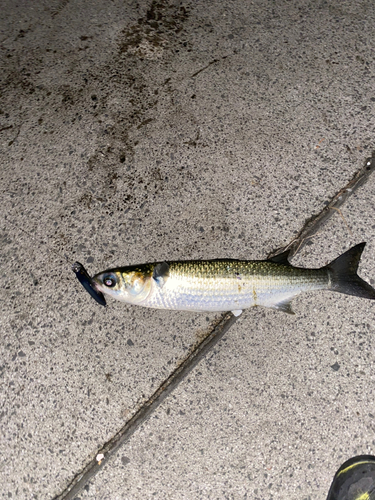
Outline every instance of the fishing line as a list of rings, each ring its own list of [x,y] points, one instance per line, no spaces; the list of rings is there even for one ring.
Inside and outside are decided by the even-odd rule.
[[[78,280],[94,300],[103,306],[106,306],[106,302],[104,296],[101,292],[96,289],[95,284],[90,276],[82,264],[76,261],[72,266],[67,256],[55,250],[50,244],[45,241],[40,241],[41,244],[45,244],[52,252],[60,258],[64,258],[69,265],[69,269],[74,272]],[[36,240],[29,232],[24,229],[19,227],[14,221],[10,223],[15,227],[21,232],[34,241]],[[5,220],[9,221],[5,215]]]

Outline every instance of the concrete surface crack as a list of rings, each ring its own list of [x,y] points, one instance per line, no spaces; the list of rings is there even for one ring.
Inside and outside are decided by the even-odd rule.
[[[78,473],[62,493],[55,497],[54,500],[73,500],[76,496],[84,487],[90,479],[98,473],[108,461],[131,436],[144,421],[149,418],[156,409],[185,378],[200,361],[219,341],[234,323],[238,319],[230,313],[224,313],[211,331],[188,355],[182,362],[158,388],[127,423],[125,424],[115,436],[97,451],[95,458],[88,463],[82,471]]]
[[[158,388],[126,424],[120,430],[116,435],[97,451],[95,458],[88,463],[82,471],[78,473],[62,493],[55,497],[54,500],[73,500],[93,476],[97,474],[109,460],[139,427],[142,423],[146,421],[157,408],[185,378],[191,371],[235,323],[237,319],[232,313],[225,313],[219,320],[207,336],[196,346],[192,350],[182,362]],[[371,157],[366,160],[365,164],[353,177],[347,185],[338,192],[321,212],[308,220],[295,239],[285,247],[274,251],[269,257],[276,255],[290,248],[291,257],[301,250],[307,240],[312,238],[334,213],[336,213],[352,194],[367,181],[369,177],[375,170],[375,151]]]
[[[367,158],[363,167],[355,173],[353,177],[346,186],[339,190],[321,212],[307,220],[301,231],[298,234],[289,244],[270,253],[267,258],[273,257],[287,250],[291,251],[288,256],[292,257],[305,246],[308,240],[312,239],[317,233],[335,213],[339,213],[344,220],[345,224],[347,225],[345,220],[340,210],[340,208],[357,189],[365,184],[368,180],[370,176],[375,170],[375,151],[373,151],[371,157]],[[351,230],[348,225],[349,232]]]

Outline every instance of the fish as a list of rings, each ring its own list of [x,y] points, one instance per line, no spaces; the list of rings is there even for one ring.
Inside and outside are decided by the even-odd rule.
[[[96,300],[106,295],[123,302],[150,308],[191,311],[196,312],[231,312],[238,317],[244,310],[258,305],[292,314],[291,300],[301,293],[316,290],[328,290],[373,300],[375,299],[375,288],[358,276],[357,271],[360,259],[366,243],[362,242],[351,248],[327,265],[317,269],[302,268],[291,265],[288,260],[289,252],[287,251],[266,260],[233,260],[229,259],[159,262],[109,269],[90,278],[89,292]],[[99,294],[96,298],[90,289],[94,290]]]

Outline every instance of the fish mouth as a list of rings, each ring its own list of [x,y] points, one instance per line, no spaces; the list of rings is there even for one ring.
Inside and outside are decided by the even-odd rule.
[[[73,272],[75,273],[77,278],[82,285],[91,296],[97,302],[101,305],[106,306],[106,302],[104,296],[98,288],[94,280],[91,278],[82,264],[78,262],[75,262],[72,267]]]

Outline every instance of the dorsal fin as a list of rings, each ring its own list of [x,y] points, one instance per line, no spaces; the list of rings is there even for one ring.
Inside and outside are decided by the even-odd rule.
[[[275,263],[287,265],[291,265],[288,260],[289,254],[290,254],[290,250],[287,250],[268,259],[268,260]]]
[[[154,268],[152,277],[161,288],[163,287],[169,275],[169,265],[165,262],[161,262],[163,263],[158,263]]]

